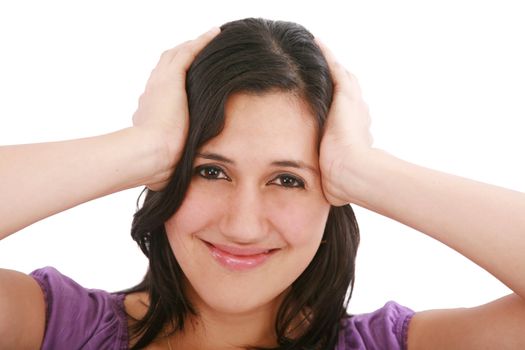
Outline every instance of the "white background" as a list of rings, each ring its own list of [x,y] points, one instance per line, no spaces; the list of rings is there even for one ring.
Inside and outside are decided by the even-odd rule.
[[[340,2],[266,1],[141,1],[13,1],[0,3],[0,144],[15,144],[67,139],[100,134],[127,127],[147,78],[162,51],[227,21],[252,16],[295,21],[304,25],[328,44],[347,68],[358,76],[372,115],[375,145],[404,159],[430,167],[525,192],[524,138],[525,96],[525,12],[519,1],[379,1]],[[398,223],[360,208],[355,208],[362,230],[362,243],[357,263],[356,286],[350,309],[354,313],[370,311],[393,299],[416,310],[477,305],[504,295],[509,290],[483,270],[443,245]],[[0,242],[0,266],[27,272],[50,264],[86,286],[115,291],[138,283],[145,271],[146,261],[130,237],[129,230],[139,189],[133,189],[94,201],[42,221]]]

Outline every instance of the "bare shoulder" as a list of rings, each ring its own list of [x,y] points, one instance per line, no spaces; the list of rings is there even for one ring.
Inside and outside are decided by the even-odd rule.
[[[31,277],[25,274],[13,270],[0,269],[0,349],[40,349],[44,335],[45,325],[46,306],[43,293],[38,283]]]
[[[137,292],[133,293],[128,293],[124,299],[124,307],[129,319],[130,319],[129,323],[132,324],[134,321],[142,319],[146,313],[148,308],[149,302],[148,294],[145,292]]]
[[[131,336],[133,326],[135,325],[137,321],[143,318],[147,312],[149,300],[147,292],[136,292],[134,293],[127,294],[124,300],[124,305],[126,313],[128,316],[128,327],[129,333]],[[144,350],[150,350],[163,349],[160,347],[155,342],[147,346]],[[129,341],[129,346],[131,347],[136,343],[137,339],[135,339],[130,336]]]
[[[487,349],[512,350],[525,349],[525,301],[519,296],[513,294],[483,305],[471,308],[448,309],[442,310],[432,310],[416,313],[410,323],[408,334],[408,350],[416,350],[423,349],[427,350],[440,349],[456,350]]]

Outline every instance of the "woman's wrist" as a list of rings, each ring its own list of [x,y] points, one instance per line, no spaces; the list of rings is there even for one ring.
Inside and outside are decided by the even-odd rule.
[[[132,140],[133,148],[135,151],[134,155],[138,157],[135,161],[136,168],[135,171],[137,175],[133,182],[132,186],[140,186],[142,185],[158,189],[162,188],[172,174],[176,164],[181,156],[182,149],[173,141],[177,139],[176,135],[168,135],[165,132],[145,127],[135,126],[122,131],[129,134]],[[183,141],[178,143],[182,145]]]
[[[383,182],[389,181],[388,174],[394,165],[397,159],[381,149],[367,147],[365,148],[352,148],[346,154],[345,160],[341,165],[341,184],[346,201],[352,203],[369,208],[372,204],[371,196],[379,196]]]

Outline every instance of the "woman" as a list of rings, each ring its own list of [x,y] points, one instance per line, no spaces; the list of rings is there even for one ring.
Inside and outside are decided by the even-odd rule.
[[[123,189],[144,185],[150,189],[133,222],[132,235],[151,262],[145,281],[127,291],[115,294],[86,290],[53,269],[40,269],[28,276],[12,271],[2,271],[0,289],[0,348],[187,349],[231,349],[254,348],[302,349],[477,349],[481,348],[516,349],[524,347],[525,285],[521,276],[524,267],[525,195],[433,171],[403,161],[371,146],[368,114],[355,78],[336,62],[332,54],[301,27],[290,23],[250,19],[233,22],[164,53],[150,78],[133,119],[134,127],[99,137],[56,143],[1,148],[2,168],[2,194],[10,200],[2,201],[0,232],[6,236],[38,220],[81,203]],[[516,293],[478,308],[415,313],[392,302],[374,313],[350,317],[345,314],[347,289],[352,287],[354,260],[358,242],[357,224],[348,203],[355,203],[413,227],[459,251],[500,279]],[[32,198],[30,203],[16,198]]]

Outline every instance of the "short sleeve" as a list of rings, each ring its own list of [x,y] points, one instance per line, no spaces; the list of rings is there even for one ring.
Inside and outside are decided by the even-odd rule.
[[[363,349],[370,350],[406,350],[407,344],[408,325],[415,312],[390,300],[382,308],[370,313],[352,316],[343,320],[338,345],[335,350],[359,350]]]
[[[47,267],[32,272],[30,275],[38,282],[44,293],[46,304],[46,327],[42,350],[71,349],[96,350],[109,349],[122,350],[128,348],[127,322],[123,304],[124,294],[113,294],[100,290],[84,288],[52,267]]]

